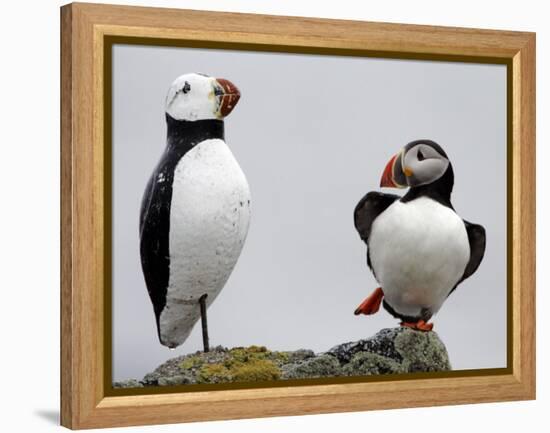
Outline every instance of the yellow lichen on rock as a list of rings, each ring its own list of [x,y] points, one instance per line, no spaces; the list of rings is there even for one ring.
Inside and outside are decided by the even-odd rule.
[[[235,381],[266,381],[279,379],[281,374],[279,367],[272,361],[257,359],[248,362],[235,364],[230,371]]]
[[[289,355],[282,353],[269,351],[263,346],[251,346],[249,347],[238,347],[227,351],[223,359],[209,363],[197,357],[191,357],[185,360],[180,364],[180,368],[185,369],[198,369],[197,379],[197,383],[219,383],[235,381],[263,381],[280,379],[281,371],[278,364],[285,361]]]
[[[200,369],[197,376],[197,383],[220,383],[227,382],[232,380],[232,376],[229,371],[224,365],[220,364],[204,364]]]

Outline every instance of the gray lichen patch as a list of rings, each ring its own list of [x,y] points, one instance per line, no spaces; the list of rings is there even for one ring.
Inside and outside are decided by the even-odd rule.
[[[135,379],[127,379],[129,380],[118,381],[113,383],[113,387],[116,388],[136,388],[145,386],[139,381]]]
[[[403,329],[396,337],[394,341],[395,348],[403,357],[403,363],[409,373],[418,372],[425,372],[446,371],[451,370],[451,366],[446,348],[435,332],[421,332],[406,328],[400,328]]]
[[[282,379],[295,379],[312,378],[327,377],[342,376],[343,374],[341,366],[337,358],[328,354],[320,354],[322,355],[312,357],[296,363],[287,365],[283,367]]]
[[[349,363],[345,364],[342,370],[348,376],[360,376],[384,374],[397,373],[407,373],[405,366],[397,361],[387,357],[385,357],[376,353],[366,352],[359,352],[352,357]]]

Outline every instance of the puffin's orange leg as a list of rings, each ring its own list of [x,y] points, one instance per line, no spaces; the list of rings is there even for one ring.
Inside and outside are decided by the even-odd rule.
[[[424,320],[420,319],[417,323],[411,322],[401,322],[401,326],[423,331],[431,331],[433,328],[433,323],[426,323]]]
[[[379,309],[384,295],[382,289],[379,287],[370,295],[364,300],[354,312],[355,315],[363,314],[367,315],[371,315],[376,313]]]

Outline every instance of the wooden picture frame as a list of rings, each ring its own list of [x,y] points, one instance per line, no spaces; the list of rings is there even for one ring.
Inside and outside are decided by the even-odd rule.
[[[535,35],[531,33],[242,14],[75,3],[61,7],[61,424],[72,429],[352,411],[437,405],[535,399]],[[107,120],[111,114],[109,86],[110,48],[114,42],[136,37],[155,45],[226,48],[274,52],[289,52],[506,64],[508,69],[508,190],[510,199],[508,217],[508,367],[503,369],[456,372],[450,375],[429,374],[355,382],[189,392],[116,394],[111,392],[108,352],[110,341],[110,302],[104,290],[110,278],[110,267],[104,246],[109,245],[110,197],[105,166],[110,168],[110,156],[103,146],[111,131]]]

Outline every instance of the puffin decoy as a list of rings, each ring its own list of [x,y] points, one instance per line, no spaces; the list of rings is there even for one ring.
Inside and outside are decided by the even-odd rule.
[[[380,187],[409,188],[404,196],[369,191],[359,202],[354,211],[354,226],[367,246],[367,264],[380,286],[360,304],[354,313],[370,315],[378,311],[381,304],[394,317],[400,319],[402,326],[429,332],[434,324],[428,322],[459,284],[476,272],[484,256],[486,241],[485,228],[464,220],[454,210],[451,201],[454,178],[452,165],[442,146],[431,140],[423,139],[410,142],[389,160],[383,172]]]
[[[240,98],[240,92],[233,83],[225,79],[190,72],[179,77],[172,83],[166,96],[165,113],[167,128],[166,147],[150,177],[143,196],[140,215],[140,251],[143,274],[155,315],[158,336],[161,344],[173,349],[186,340],[198,319],[202,317],[204,349],[208,352],[208,335],[206,325],[206,311],[223,288],[236,264],[246,239],[250,217],[250,192],[247,179],[224,139],[224,118],[232,112]]]

